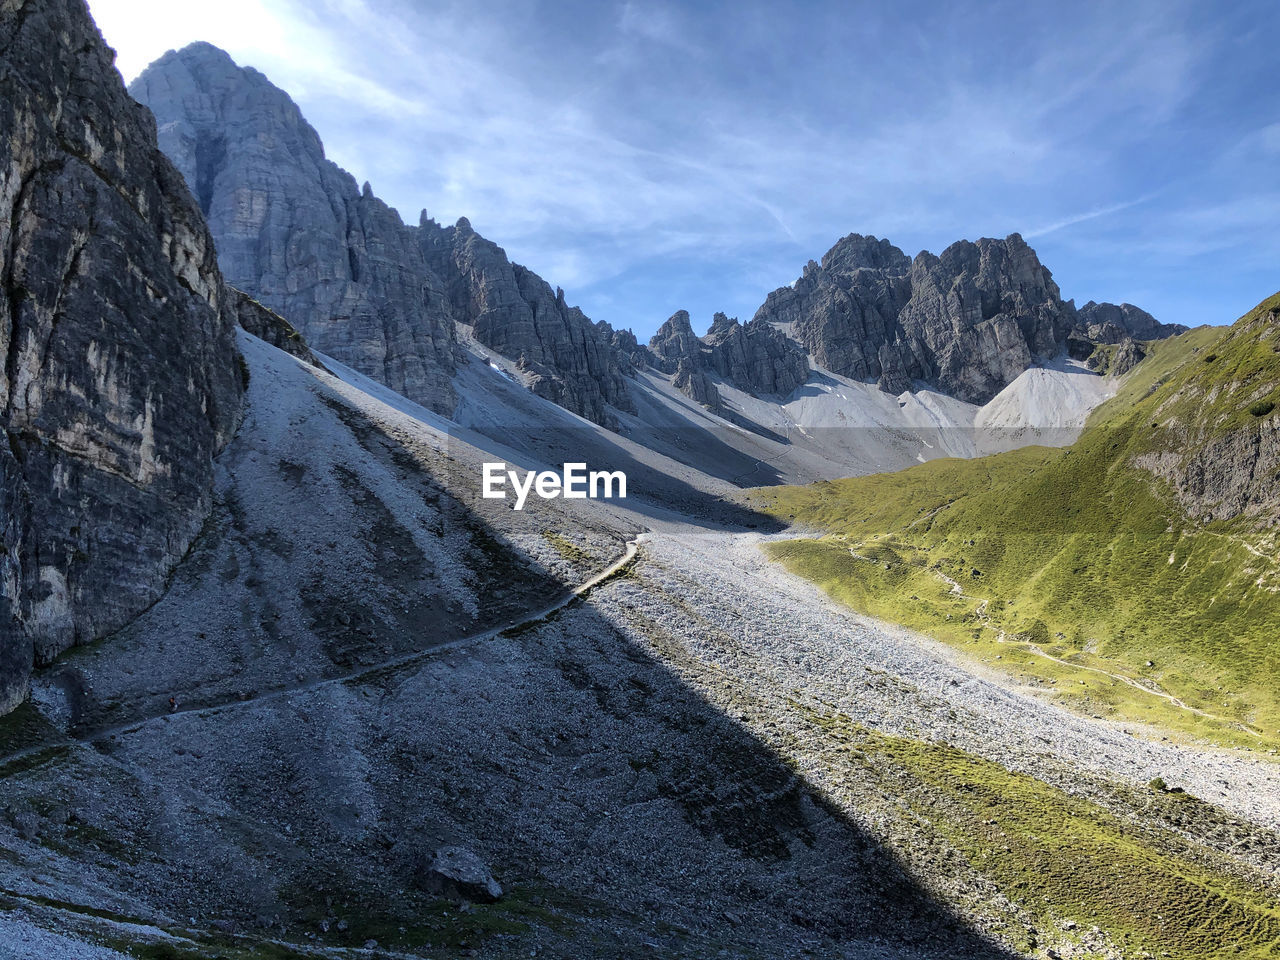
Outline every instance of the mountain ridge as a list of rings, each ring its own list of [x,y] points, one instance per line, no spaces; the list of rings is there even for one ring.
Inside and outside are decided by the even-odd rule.
[[[793,284],[770,293],[749,324],[716,327],[685,353],[686,365],[638,345],[632,332],[590,319],[535,273],[509,260],[501,247],[477,234],[465,216],[446,228],[422,213],[415,228],[324,156],[323,143],[291,98],[253,67],[240,67],[221,49],[200,42],[162,56],[131,84],[130,92],[157,113],[161,144],[187,178],[210,222],[229,281],[294,323],[316,348],[446,416],[457,399],[451,383],[465,357],[458,344],[457,325],[468,325],[479,343],[515,361],[532,391],[602,426],[618,428],[617,414],[635,412],[629,379],[638,369],[657,368],[678,382],[679,390],[712,410],[720,409],[715,378],[755,395],[787,395],[806,380],[802,353],[833,372],[901,394],[923,383],[970,403],[985,403],[1035,362],[1051,360],[1074,336],[1086,343],[1113,342],[1117,333],[1152,338],[1172,332],[1139,309],[1091,302],[1084,326],[1021,236],[956,242],[941,253],[909,257],[886,240],[852,234],[841,239]]]

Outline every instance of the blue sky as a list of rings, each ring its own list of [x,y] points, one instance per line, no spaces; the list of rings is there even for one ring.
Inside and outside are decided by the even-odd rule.
[[[852,231],[887,237],[909,253],[941,249],[956,239],[1023,233],[1070,298],[1136,302],[1165,321],[1226,323],[1280,287],[1280,5],[1267,2],[1040,3],[506,2],[421,3],[402,0],[226,0],[210,5],[159,0],[89,0],[127,80],[164,51],[201,38],[219,45],[290,92],[325,142],[329,155],[413,221],[422,206],[443,223],[463,216],[595,317],[647,336],[677,308],[689,309],[700,332],[717,309],[748,319],[770,290],[790,282],[839,237]]]

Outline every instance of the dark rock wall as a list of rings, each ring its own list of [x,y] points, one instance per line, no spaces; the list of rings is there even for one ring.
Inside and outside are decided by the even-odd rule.
[[[210,506],[213,456],[229,438],[239,420],[242,388],[234,337],[235,320],[203,219],[181,176],[157,148],[153,116],[129,97],[82,0],[0,0],[0,355],[5,359],[0,374],[0,530],[0,712],[12,709],[25,693],[30,666],[117,628],[160,595],[165,577],[196,535]]]

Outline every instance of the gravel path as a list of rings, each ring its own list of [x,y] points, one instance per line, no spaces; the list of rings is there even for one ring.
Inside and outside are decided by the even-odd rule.
[[[667,532],[653,535],[642,549],[643,573],[658,588],[636,593],[630,600],[646,616],[683,640],[692,654],[767,696],[800,695],[814,704],[842,711],[866,726],[889,733],[944,742],[1000,762],[1010,768],[1044,776],[1047,757],[1102,777],[1140,786],[1157,776],[1256,824],[1280,828],[1280,766],[1251,754],[1144,739],[1127,732],[1125,725],[1083,717],[1017,687],[1015,680],[977,666],[937,641],[859,615],[831,601],[820,589],[768,560],[759,546],[770,538],[755,534],[684,534]]]

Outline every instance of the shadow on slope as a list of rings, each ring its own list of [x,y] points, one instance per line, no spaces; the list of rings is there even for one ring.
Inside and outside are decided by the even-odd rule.
[[[356,442],[329,430],[323,399],[247,420],[224,478],[244,513],[193,553],[154,612],[77,663],[85,719],[111,717],[147,721],[0,768],[11,818],[1,827],[0,885],[22,903],[57,899],[66,915],[142,919],[211,948],[250,950],[265,937],[286,940],[303,957],[318,945],[360,946],[370,939],[402,951],[482,949],[487,956],[533,947],[553,956],[632,956],[639,947],[665,956],[778,956],[810,950],[852,956],[993,957],[1004,955],[909,876],[892,855],[808,786],[789,764],[583,601],[486,641],[384,666],[360,658],[437,645],[520,608],[540,610],[571,575],[604,565],[596,551],[619,535],[571,512],[559,513],[554,542],[540,528],[553,514],[530,513],[533,532],[512,529],[510,515],[483,516],[458,498],[421,514],[426,531],[406,525],[408,504],[439,485],[429,452],[328,404]],[[478,850],[508,889],[503,902],[459,911],[424,890],[423,862],[441,842]],[[339,630],[307,616],[309,590],[328,596]],[[170,691],[199,710],[155,714]],[[269,510],[248,501],[289,489],[294,498]],[[260,384],[272,374],[258,356],[253,375]],[[469,585],[475,605],[467,609],[457,584]],[[280,449],[276,426],[298,438]],[[339,535],[341,550],[315,551]],[[315,469],[333,457],[329,477]]]

